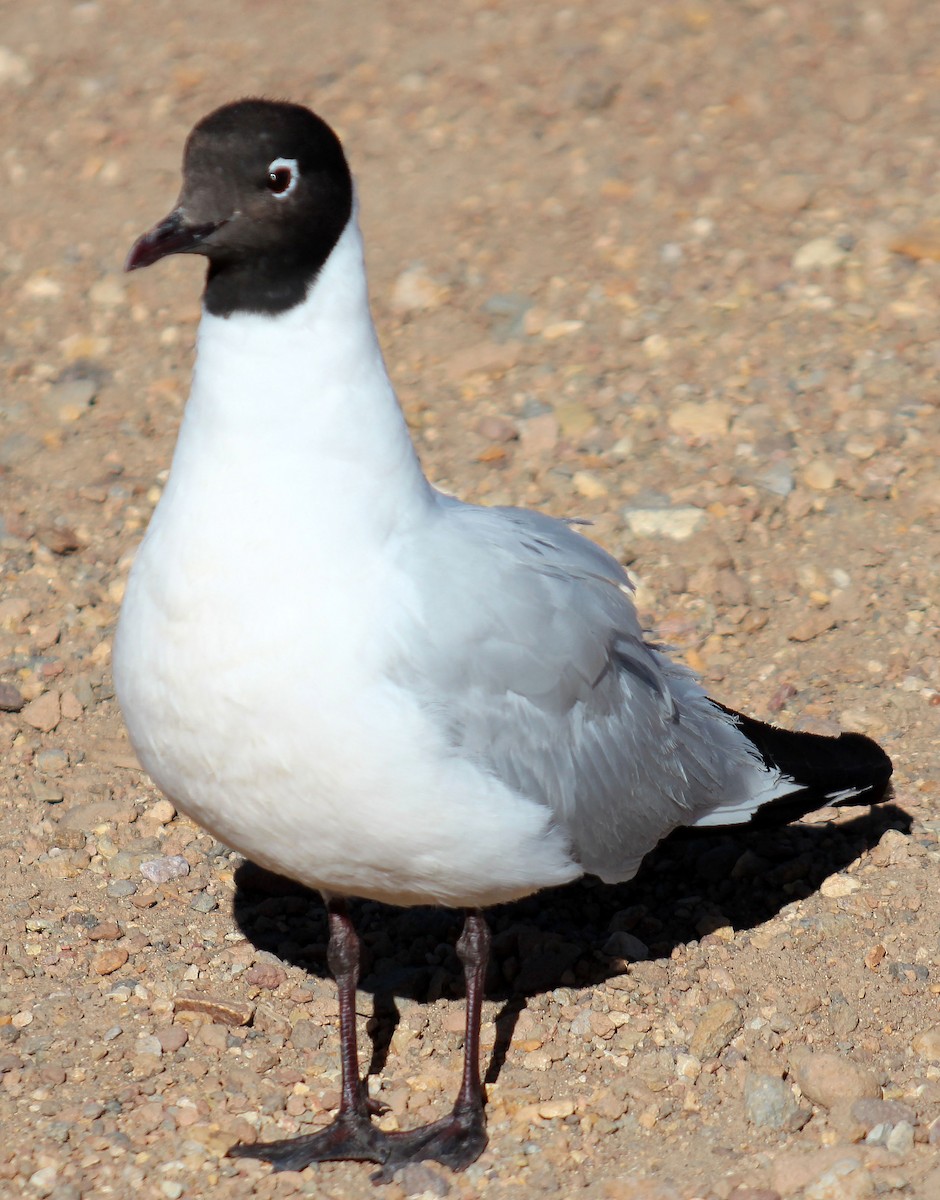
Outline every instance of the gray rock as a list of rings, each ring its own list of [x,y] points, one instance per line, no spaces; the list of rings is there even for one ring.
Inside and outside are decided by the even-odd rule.
[[[901,1121],[889,1131],[885,1140],[886,1148],[892,1152],[905,1157],[913,1150],[915,1133],[913,1125],[907,1121]]]
[[[590,1010],[586,1009],[578,1013],[572,1020],[569,1028],[569,1032],[573,1037],[588,1038],[591,1036],[592,1032],[590,1020],[591,1014]]]
[[[483,303],[483,310],[491,320],[491,333],[499,340],[506,340],[510,338],[521,338],[524,333],[524,316],[532,306],[532,298],[516,293],[493,294]]]
[[[838,1000],[833,999],[830,1016],[833,1032],[837,1037],[844,1038],[856,1030],[859,1023],[858,1011],[844,999]]]
[[[329,1031],[321,1025],[309,1020],[299,1020],[293,1025],[290,1037],[291,1046],[299,1050],[319,1050],[327,1039]]]
[[[61,788],[53,783],[39,780],[33,780],[30,785],[31,791],[34,799],[39,802],[51,804],[57,804],[62,802],[64,798],[64,794]]]
[[[811,1115],[810,1110],[798,1104],[789,1085],[779,1078],[750,1071],[744,1083],[744,1106],[747,1119],[756,1127],[793,1132],[803,1127]]]
[[[119,881],[130,880],[138,873],[141,863],[146,856],[140,853],[121,850],[108,861],[107,868],[112,880]]]
[[[69,756],[66,750],[59,748],[49,748],[38,751],[34,759],[34,764],[41,773],[48,774],[56,774],[67,769],[69,765]]]
[[[129,879],[114,879],[107,884],[106,893],[109,898],[125,898],[136,893],[137,887],[135,883]]]
[[[159,1058],[163,1052],[163,1047],[159,1038],[155,1035],[151,1034],[139,1036],[134,1043],[134,1053],[140,1055],[151,1055]]]
[[[649,948],[637,937],[625,931],[616,931],[610,935],[604,944],[602,952],[610,958],[621,959],[628,961],[642,961],[649,958]]]
[[[773,464],[764,470],[757,473],[754,477],[755,483],[765,490],[782,497],[786,497],[794,490],[795,480],[792,468],[788,463],[782,461]]]
[[[12,684],[5,682],[0,682],[0,711],[11,712],[18,712],[24,707],[25,699],[17,687]]]

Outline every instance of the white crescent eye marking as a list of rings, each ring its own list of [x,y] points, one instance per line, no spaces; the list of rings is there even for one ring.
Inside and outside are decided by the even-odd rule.
[[[278,157],[269,164],[267,171],[267,186],[271,193],[280,199],[287,197],[295,188],[300,176],[297,160]]]

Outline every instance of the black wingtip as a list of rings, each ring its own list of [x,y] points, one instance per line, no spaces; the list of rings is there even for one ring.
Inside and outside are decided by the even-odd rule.
[[[798,790],[765,803],[751,816],[750,827],[765,827],[787,823],[824,806],[875,805],[886,800],[893,769],[891,758],[877,742],[863,734],[847,732],[834,736],[784,730],[736,712],[719,704],[753,745],[768,768],[775,769],[798,785]]]

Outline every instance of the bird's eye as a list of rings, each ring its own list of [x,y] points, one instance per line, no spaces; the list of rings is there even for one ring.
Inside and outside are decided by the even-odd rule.
[[[266,185],[269,191],[274,195],[281,198],[285,197],[293,191],[299,177],[299,172],[296,160],[277,158],[271,162],[267,170]]]

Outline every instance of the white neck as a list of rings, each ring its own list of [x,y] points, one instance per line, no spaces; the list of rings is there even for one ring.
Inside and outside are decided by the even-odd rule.
[[[377,537],[424,509],[432,492],[422,472],[386,370],[370,315],[361,237],[355,212],[303,303],[278,316],[239,313],[223,318],[204,312],[199,330],[194,377],[165,499],[182,488],[192,505],[194,490],[214,509],[212,497],[237,519],[239,510],[281,521],[284,509],[306,521],[333,521],[352,526],[351,537],[367,531]]]

